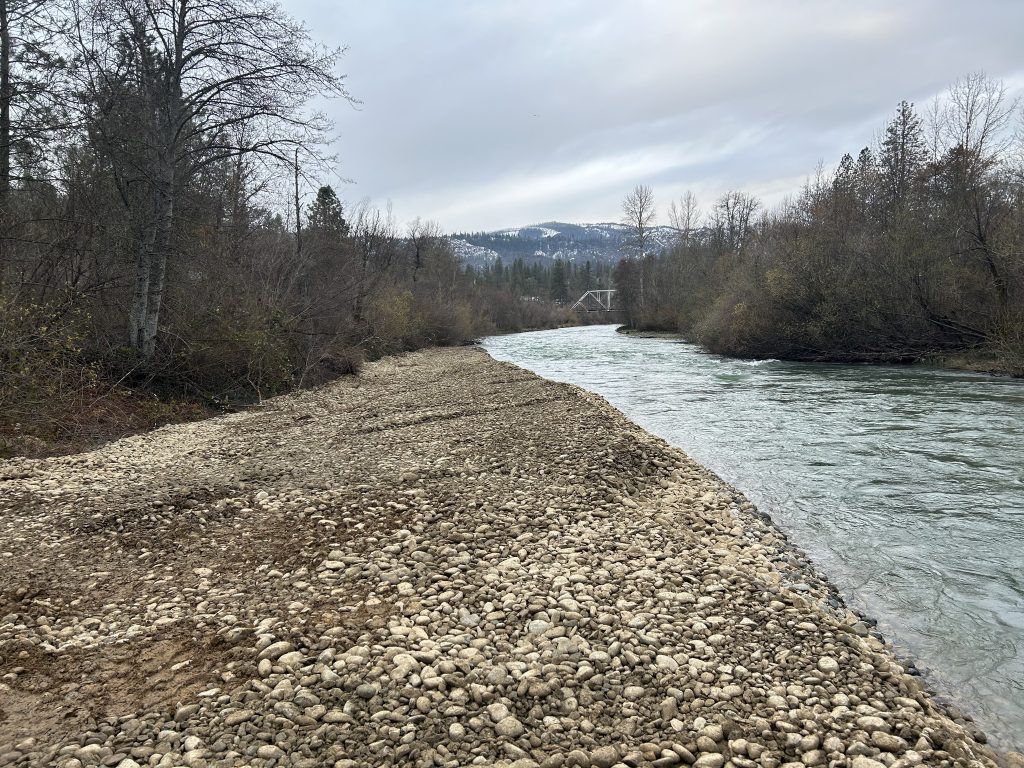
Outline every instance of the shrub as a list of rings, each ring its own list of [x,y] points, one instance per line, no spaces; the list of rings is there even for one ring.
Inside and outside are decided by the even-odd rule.
[[[0,301],[0,456],[24,455],[45,456],[89,448],[98,443],[171,422],[192,420],[209,414],[208,410],[193,402],[159,399],[149,392],[135,393],[122,386],[117,379],[105,382],[101,366],[84,362],[81,328],[86,319],[59,306],[23,305],[16,306]],[[128,367],[132,363],[126,356],[120,363]]]
[[[360,373],[365,361],[365,354],[360,348],[353,346],[340,346],[324,354],[320,361],[320,368],[326,375],[325,380],[335,376],[350,375],[356,375]]]
[[[1015,376],[1024,376],[1024,310],[1006,314],[991,336],[991,347],[1007,372]]]
[[[46,436],[60,427],[61,415],[70,414],[81,400],[83,391],[95,385],[97,379],[95,369],[80,362],[82,340],[74,314],[55,307],[30,304],[15,305],[0,299],[0,425],[6,430]]]

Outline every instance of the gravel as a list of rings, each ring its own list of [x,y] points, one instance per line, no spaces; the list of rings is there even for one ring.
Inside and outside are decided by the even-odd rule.
[[[357,768],[364,766],[695,766],[699,768],[829,766],[848,768],[1021,765],[1022,757],[991,752],[971,722],[932,699],[924,686],[745,498],[680,452],[642,431],[598,397],[494,361],[476,348],[425,351],[372,364],[360,377],[273,400],[243,413],[130,437],[89,453],[54,459],[0,461],[0,765]]]

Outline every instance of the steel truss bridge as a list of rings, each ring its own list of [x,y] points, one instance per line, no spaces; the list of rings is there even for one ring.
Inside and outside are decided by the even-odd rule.
[[[615,312],[616,310],[613,305],[613,298],[616,291],[613,289],[595,290],[588,291],[577,301],[571,307],[572,310],[583,312]]]

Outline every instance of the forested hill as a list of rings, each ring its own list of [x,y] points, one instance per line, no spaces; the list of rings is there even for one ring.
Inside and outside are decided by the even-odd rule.
[[[499,258],[508,265],[519,258],[528,263],[539,263],[548,265],[557,259],[582,265],[589,261],[594,264],[614,264],[622,257],[624,246],[633,233],[627,225],[616,223],[577,224],[559,222],[547,222],[530,226],[484,232],[453,234],[450,239],[454,250],[466,263],[474,267],[484,267],[492,264]],[[649,236],[652,251],[659,251],[671,246],[678,234],[671,226],[652,227]]]

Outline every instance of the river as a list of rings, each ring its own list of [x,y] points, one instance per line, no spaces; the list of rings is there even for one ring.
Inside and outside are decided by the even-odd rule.
[[[572,383],[601,395],[639,425],[685,451],[741,490],[776,522],[844,594],[849,604],[878,620],[880,629],[923,670],[929,683],[974,717],[998,747],[1024,747],[1024,494],[1024,381],[919,367],[868,366],[734,360],[706,354],[690,343],[617,334],[614,326],[591,326],[487,338],[482,345],[490,354],[552,379]]]

